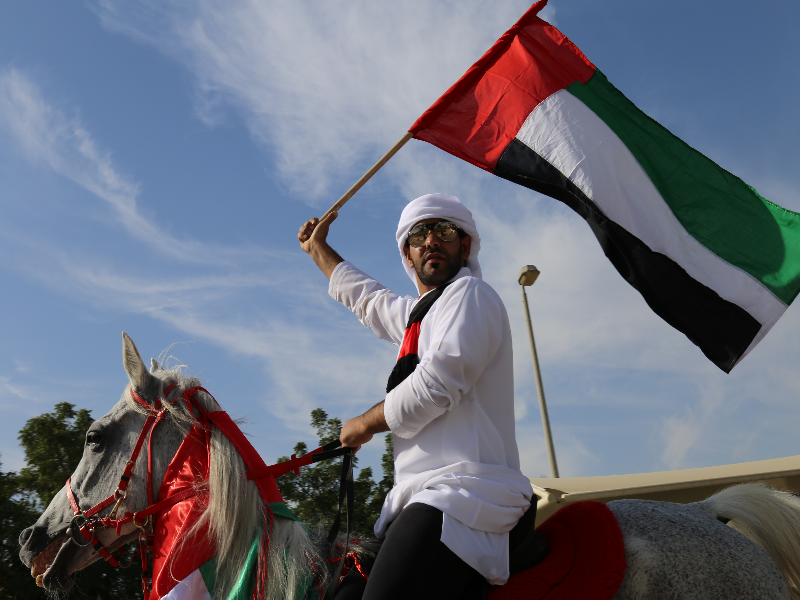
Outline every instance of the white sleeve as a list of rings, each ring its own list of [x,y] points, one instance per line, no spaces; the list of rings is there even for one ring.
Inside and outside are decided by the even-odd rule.
[[[437,302],[430,346],[421,357],[415,371],[386,396],[384,407],[385,418],[392,432],[402,438],[409,439],[413,437],[435,418],[456,407],[493,359],[502,343],[507,317],[501,300],[487,284],[476,278],[463,278],[450,285]]]
[[[409,296],[403,297],[399,296],[355,267],[348,260],[338,264],[331,275],[329,286],[329,295],[342,304],[356,315],[363,325],[369,328],[380,338],[401,345],[412,306],[416,300]]]

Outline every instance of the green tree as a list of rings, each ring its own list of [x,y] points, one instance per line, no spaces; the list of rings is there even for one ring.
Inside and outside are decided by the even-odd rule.
[[[19,550],[18,537],[21,531],[36,521],[38,514],[32,501],[20,492],[17,474],[13,472],[0,473],[0,598],[18,600],[42,597],[32,580],[30,572],[19,559]]]
[[[302,468],[299,475],[290,472],[277,480],[279,490],[297,517],[311,527],[330,526],[338,508],[339,485],[341,470],[341,458],[318,463]],[[355,481],[355,501],[354,522],[351,529],[366,537],[371,537],[372,528],[379,515],[386,494],[393,485],[394,471],[392,437],[386,435],[386,451],[382,458],[383,478],[376,485],[371,467],[361,469]],[[320,446],[338,438],[342,424],[338,418],[330,418],[322,408],[311,411],[311,424],[316,430]],[[296,455],[301,456],[308,452],[308,446],[302,441],[293,448]],[[289,457],[280,457],[279,462],[289,460]],[[358,458],[354,456],[354,468],[357,464]]]
[[[2,507],[2,564],[0,574],[0,597],[18,600],[43,600],[48,596],[45,591],[37,587],[18,557],[19,547],[17,538],[23,529],[33,524],[78,465],[83,452],[85,432],[93,421],[90,412],[84,409],[76,410],[74,404],[58,403],[53,413],[45,413],[29,420],[20,432],[19,439],[25,451],[26,466],[17,475],[13,473],[0,474],[0,485],[6,486],[0,492]],[[109,598],[141,598],[141,565],[136,559],[129,569],[113,568],[106,561],[100,560],[75,575],[75,586],[68,596],[77,599],[105,600]],[[6,505],[19,516],[6,526]],[[128,549],[131,554],[138,557],[138,545],[131,544]],[[13,585],[13,594],[7,597],[5,587],[7,580],[9,588]],[[26,575],[16,580],[16,573],[20,570]],[[6,572],[13,574],[14,579],[6,580]],[[8,564],[5,549],[8,548]]]
[[[74,471],[82,456],[85,434],[93,420],[88,410],[82,409],[76,411],[74,405],[63,402],[56,404],[54,413],[46,413],[28,420],[20,432],[19,439],[25,451],[26,465],[20,472],[18,479],[21,486],[28,491],[35,493],[42,507],[46,507]]]

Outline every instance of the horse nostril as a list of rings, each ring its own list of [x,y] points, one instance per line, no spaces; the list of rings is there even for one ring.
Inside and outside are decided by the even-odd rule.
[[[22,547],[27,543],[31,536],[35,526],[31,526],[22,531],[19,537],[19,543]]]

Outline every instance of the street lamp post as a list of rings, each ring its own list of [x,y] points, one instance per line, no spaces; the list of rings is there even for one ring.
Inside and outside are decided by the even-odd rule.
[[[522,289],[522,295],[529,336],[539,403],[552,478],[559,478],[558,470],[544,393],[530,314],[525,287],[533,285],[540,273],[536,266],[527,265],[521,269],[518,281]]]

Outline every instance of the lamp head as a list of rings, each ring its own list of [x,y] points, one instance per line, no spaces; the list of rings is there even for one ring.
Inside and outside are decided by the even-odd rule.
[[[525,286],[531,286],[536,280],[541,272],[533,265],[525,265],[520,272],[518,280],[520,285]]]

